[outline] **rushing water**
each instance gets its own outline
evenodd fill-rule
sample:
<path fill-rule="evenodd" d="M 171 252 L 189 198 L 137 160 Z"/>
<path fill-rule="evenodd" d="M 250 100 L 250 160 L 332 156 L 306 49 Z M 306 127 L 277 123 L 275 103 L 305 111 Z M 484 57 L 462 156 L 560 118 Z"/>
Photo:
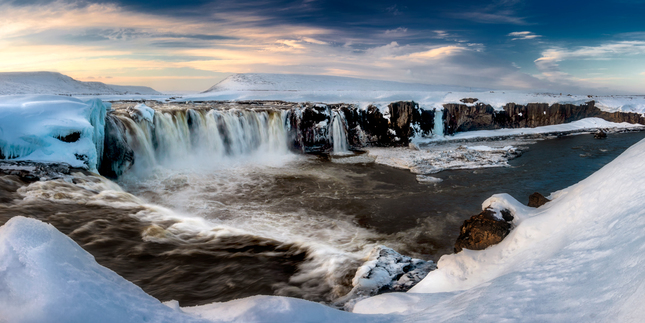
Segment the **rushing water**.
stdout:
<path fill-rule="evenodd" d="M 293 155 L 286 150 L 284 111 L 255 112 L 228 110 L 221 111 L 167 112 L 148 125 L 146 120 L 136 124 L 126 119 L 129 139 L 136 143 L 137 167 L 124 175 L 119 182 L 124 191 L 105 180 L 90 176 L 77 175 L 73 182 L 58 181 L 26 183 L 12 176 L 0 179 L 0 199 L 11 202 L 0 204 L 0 223 L 15 215 L 33 216 L 51 223 L 95 255 L 98 262 L 112 269 L 162 301 L 175 299 L 185 306 L 261 294 L 286 295 L 330 303 L 348 292 L 356 269 L 375 245 L 384 244 L 408 255 L 434 260 L 451 251 L 462 221 L 481 210 L 481 203 L 492 194 L 506 192 L 525 202 L 534 190 L 547 194 L 566 187 L 586 177 L 643 137 L 645 133 L 611 134 L 607 140 L 596 140 L 589 134 L 542 141 L 531 145 L 523 156 L 510 162 L 511 167 L 436 173 L 444 182 L 421 186 L 411 172 L 374 164 L 351 164 L 333 163 L 323 156 Z"/>
<path fill-rule="evenodd" d="M 348 143 L 347 136 L 346 123 L 344 119 L 343 114 L 333 110 L 332 125 L 333 153 L 336 155 L 341 155 L 349 153 Z"/>

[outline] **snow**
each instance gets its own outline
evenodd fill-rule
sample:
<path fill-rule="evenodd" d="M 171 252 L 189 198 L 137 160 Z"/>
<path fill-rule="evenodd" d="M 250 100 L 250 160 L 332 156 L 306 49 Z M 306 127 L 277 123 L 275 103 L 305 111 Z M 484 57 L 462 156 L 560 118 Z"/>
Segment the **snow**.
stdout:
<path fill-rule="evenodd" d="M 0 150 L 5 157 L 15 160 L 27 160 L 45 162 L 67 163 L 73 167 L 86 168 L 92 170 L 96 170 L 102 154 L 105 120 L 105 115 L 109 105 L 97 99 L 93 99 L 86 102 L 70 97 L 47 95 L 37 95 L 35 96 L 0 96 Z M 75 133 L 81 134 L 76 142 L 64 142 L 60 138 Z"/>
<path fill-rule="evenodd" d="M 581 131 L 594 131 L 598 129 L 636 129 L 643 128 L 643 125 L 626 123 L 618 123 L 612 122 L 599 118 L 587 118 L 564 124 L 553 125 L 540 127 L 530 128 L 499 129 L 495 130 L 484 130 L 463 132 L 457 133 L 449 137 L 440 138 L 443 140 L 458 140 L 480 138 L 501 137 L 555 133 L 563 133 Z M 417 142 L 423 142 L 422 138 Z"/>
<path fill-rule="evenodd" d="M 112 271 L 97 264 L 93 257 L 74 242 L 51 226 L 34 219 L 14 217 L 0 228 L 0 322 L 187 322 L 198 322 L 202 321 L 172 310 L 144 292 Z"/>
<path fill-rule="evenodd" d="M 524 105 L 531 103 L 545 103 L 550 105 L 555 103 L 580 105 L 593 100 L 601 110 L 612 112 L 618 111 L 627 112 L 645 113 L 645 95 L 633 95 L 597 96 L 587 93 L 580 95 L 573 95 L 566 93 L 537 93 L 518 91 L 508 91 L 473 89 L 456 86 L 404 83 L 342 77 L 286 74 L 236 74 L 229 77 L 200 94 L 188 94 L 178 100 L 183 101 L 232 100 L 276 100 L 300 102 L 352 103 L 364 107 L 371 104 L 385 108 L 389 103 L 399 101 L 416 101 L 422 108 L 431 109 L 435 108 L 442 109 L 443 104 L 452 103 L 471 105 L 476 103 L 461 103 L 462 98 L 478 98 L 477 103 L 488 104 L 499 110 L 509 102 Z"/>
<path fill-rule="evenodd" d="M 0 74 L 0 95 L 31 94 L 81 95 L 159 95 L 162 94 L 148 87 L 142 86 L 130 86 L 110 85 L 98 82 L 83 82 L 75 80 L 68 76 L 54 72 L 5 72 Z"/>
<path fill-rule="evenodd" d="M 507 194 L 494 195 L 483 203 L 482 208 L 509 209 L 515 217 L 511 233 L 500 243 L 481 251 L 466 250 L 457 254 L 443 256 L 438 263 L 438 269 L 432 272 L 408 293 L 381 295 L 358 302 L 353 310 L 358 313 L 404 313 L 410 322 L 426 318 L 441 322 L 462 322 L 474 319 L 489 322 L 511 321 L 534 322 L 639 322 L 645 313 L 645 309 L 638 305 L 645 294 L 645 275 L 642 270 L 645 259 L 645 237 L 641 234 L 645 228 L 645 209 L 642 204 L 645 197 L 645 177 L 641 174 L 645 163 L 645 141 L 641 141 L 590 177 L 568 188 L 551 194 L 552 201 L 539 208 L 526 207 Z"/>
<path fill-rule="evenodd" d="M 508 166 L 508 160 L 519 155 L 518 149 L 513 146 L 498 146 L 503 142 L 499 142 L 493 147 L 488 147 L 488 149 L 470 149 L 465 146 L 450 144 L 422 147 L 424 148 L 412 149 L 400 147 L 389 147 L 387 148 L 375 147 L 368 149 L 369 156 L 375 158 L 375 163 L 403 169 L 407 169 L 416 174 L 423 175 L 432 174 L 451 169 L 470 169 L 492 167 L 501 167 Z M 419 182 L 428 183 L 435 183 L 441 181 L 431 176 L 416 177 Z"/>
<path fill-rule="evenodd" d="M 141 103 L 131 108 L 129 108 L 130 114 L 131 117 L 136 121 L 142 119 L 152 123 L 154 118 L 155 110 L 149 107 L 143 103 Z"/>

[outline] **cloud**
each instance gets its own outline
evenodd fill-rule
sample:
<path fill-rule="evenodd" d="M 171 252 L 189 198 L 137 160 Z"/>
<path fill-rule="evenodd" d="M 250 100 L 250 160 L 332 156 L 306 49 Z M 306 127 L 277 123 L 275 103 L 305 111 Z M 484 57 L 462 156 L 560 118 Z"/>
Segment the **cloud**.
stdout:
<path fill-rule="evenodd" d="M 456 17 L 463 19 L 467 19 L 478 22 L 482 23 L 491 24 L 505 24 L 524 25 L 528 25 L 524 17 L 516 16 L 514 11 L 508 10 L 502 10 L 500 11 L 488 13 L 486 12 L 471 12 L 455 14 L 455 18 Z"/>
<path fill-rule="evenodd" d="M 534 39 L 542 37 L 541 35 L 534 34 L 533 32 L 527 31 L 523 31 L 519 32 L 511 32 L 506 36 L 513 37 L 511 40 L 523 40 Z"/>
<path fill-rule="evenodd" d="M 587 88 L 593 88 L 606 87 L 612 85 L 610 81 L 623 80 L 628 79 L 628 75 L 616 76 L 609 76 L 590 78 L 577 77 L 572 74 L 562 70 L 560 63 L 564 61 L 583 61 L 590 62 L 614 61 L 634 57 L 645 56 L 645 41 L 620 41 L 616 42 L 610 42 L 594 46 L 582 46 L 570 49 L 557 47 L 548 49 L 542 52 L 541 57 L 535 60 L 535 65 L 540 73 L 536 77 L 555 83 L 567 85 L 574 85 Z M 639 88 L 633 86 L 638 84 L 636 84 L 628 84 L 625 88 Z M 615 87 L 619 82 L 613 82 Z"/>
<path fill-rule="evenodd" d="M 399 34 L 403 34 L 407 32 L 408 30 L 407 28 L 401 27 L 397 27 L 399 28 L 388 30 L 386 30 L 385 33 L 386 35 Z"/>

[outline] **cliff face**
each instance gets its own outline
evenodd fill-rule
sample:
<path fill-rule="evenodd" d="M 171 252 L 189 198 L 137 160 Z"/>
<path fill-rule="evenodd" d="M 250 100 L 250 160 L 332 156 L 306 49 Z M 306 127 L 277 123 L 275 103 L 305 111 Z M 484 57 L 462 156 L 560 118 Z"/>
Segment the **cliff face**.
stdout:
<path fill-rule="evenodd" d="M 291 150 L 302 153 L 327 153 L 332 151 L 334 142 L 333 133 L 334 121 L 338 130 L 340 126 L 347 141 L 346 146 L 351 150 L 359 150 L 367 146 L 407 146 L 412 138 L 419 135 L 429 137 L 435 134 L 435 113 L 443 113 L 421 108 L 417 103 L 410 101 L 400 101 L 389 104 L 386 110 L 371 106 L 361 110 L 357 105 L 345 104 L 302 104 L 277 101 L 263 101 L 261 102 L 235 102 L 232 107 L 231 102 L 206 102 L 198 104 L 175 104 L 177 110 L 185 114 L 190 134 L 191 142 L 197 143 L 200 125 L 199 118 L 194 109 L 202 110 L 234 108 L 257 114 L 259 119 L 267 118 L 258 114 L 269 112 L 283 116 L 287 145 Z M 469 104 L 445 104 L 443 114 L 443 134 L 448 135 L 466 131 L 511 128 L 536 127 L 566 123 L 589 117 L 599 117 L 609 121 L 645 124 L 645 118 L 639 114 L 618 112 L 612 113 L 602 111 L 596 107 L 594 100 L 581 105 L 563 104 L 550 104 L 533 103 L 525 105 L 510 103 L 498 111 L 489 105 L 477 103 L 475 99 L 468 99 Z M 112 113 L 106 116 L 105 145 L 100 172 L 106 176 L 117 177 L 136 162 L 134 150 L 138 149 L 138 142 L 128 142 L 134 135 L 132 128 L 139 123 L 123 112 L 118 117 Z M 229 126 L 219 118 L 217 126 L 220 130 L 224 130 Z M 164 150 L 157 142 L 153 135 L 154 150 Z M 252 122 L 244 127 L 257 127 Z"/>
<path fill-rule="evenodd" d="M 529 128 L 566 123 L 590 117 L 597 117 L 614 122 L 624 122 L 645 124 L 645 119 L 640 114 L 619 112 L 611 113 L 602 111 L 596 107 L 594 100 L 581 105 L 565 104 L 557 104 L 550 105 L 543 103 L 530 103 L 526 105 L 520 105 L 513 103 L 506 104 L 501 111 L 497 111 L 489 105 L 479 103 L 471 106 L 463 104 L 444 104 L 444 132 L 449 135 L 458 132 L 477 130 L 486 130 L 506 128 Z"/>

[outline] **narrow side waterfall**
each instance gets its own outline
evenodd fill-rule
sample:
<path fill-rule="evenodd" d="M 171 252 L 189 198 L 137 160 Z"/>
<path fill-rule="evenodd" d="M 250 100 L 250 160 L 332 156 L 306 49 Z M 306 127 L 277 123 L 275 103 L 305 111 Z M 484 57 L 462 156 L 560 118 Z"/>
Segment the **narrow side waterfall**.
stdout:
<path fill-rule="evenodd" d="M 337 111 L 333 111 L 332 121 L 331 125 L 332 129 L 333 151 L 333 154 L 337 155 L 348 154 L 349 152 L 348 146 L 349 146 L 347 138 L 345 123 L 346 123 L 341 113 Z"/>
<path fill-rule="evenodd" d="M 118 116 L 127 128 L 126 138 L 135 153 L 135 167 L 139 169 L 164 165 L 180 165 L 186 162 L 193 162 L 203 164 L 214 164 L 240 156 L 248 156 L 254 154 L 283 155 L 288 154 L 286 123 L 288 110 L 264 110 L 260 111 L 239 109 L 219 110 L 208 109 L 198 110 L 182 110 L 156 111 L 153 123 L 146 120 L 135 121 L 124 115 Z"/>
<path fill-rule="evenodd" d="M 444 131 L 443 116 L 444 110 L 442 109 L 435 109 L 434 112 L 434 126 L 432 131 L 434 136 L 437 137 L 443 137 L 444 135 Z"/>

